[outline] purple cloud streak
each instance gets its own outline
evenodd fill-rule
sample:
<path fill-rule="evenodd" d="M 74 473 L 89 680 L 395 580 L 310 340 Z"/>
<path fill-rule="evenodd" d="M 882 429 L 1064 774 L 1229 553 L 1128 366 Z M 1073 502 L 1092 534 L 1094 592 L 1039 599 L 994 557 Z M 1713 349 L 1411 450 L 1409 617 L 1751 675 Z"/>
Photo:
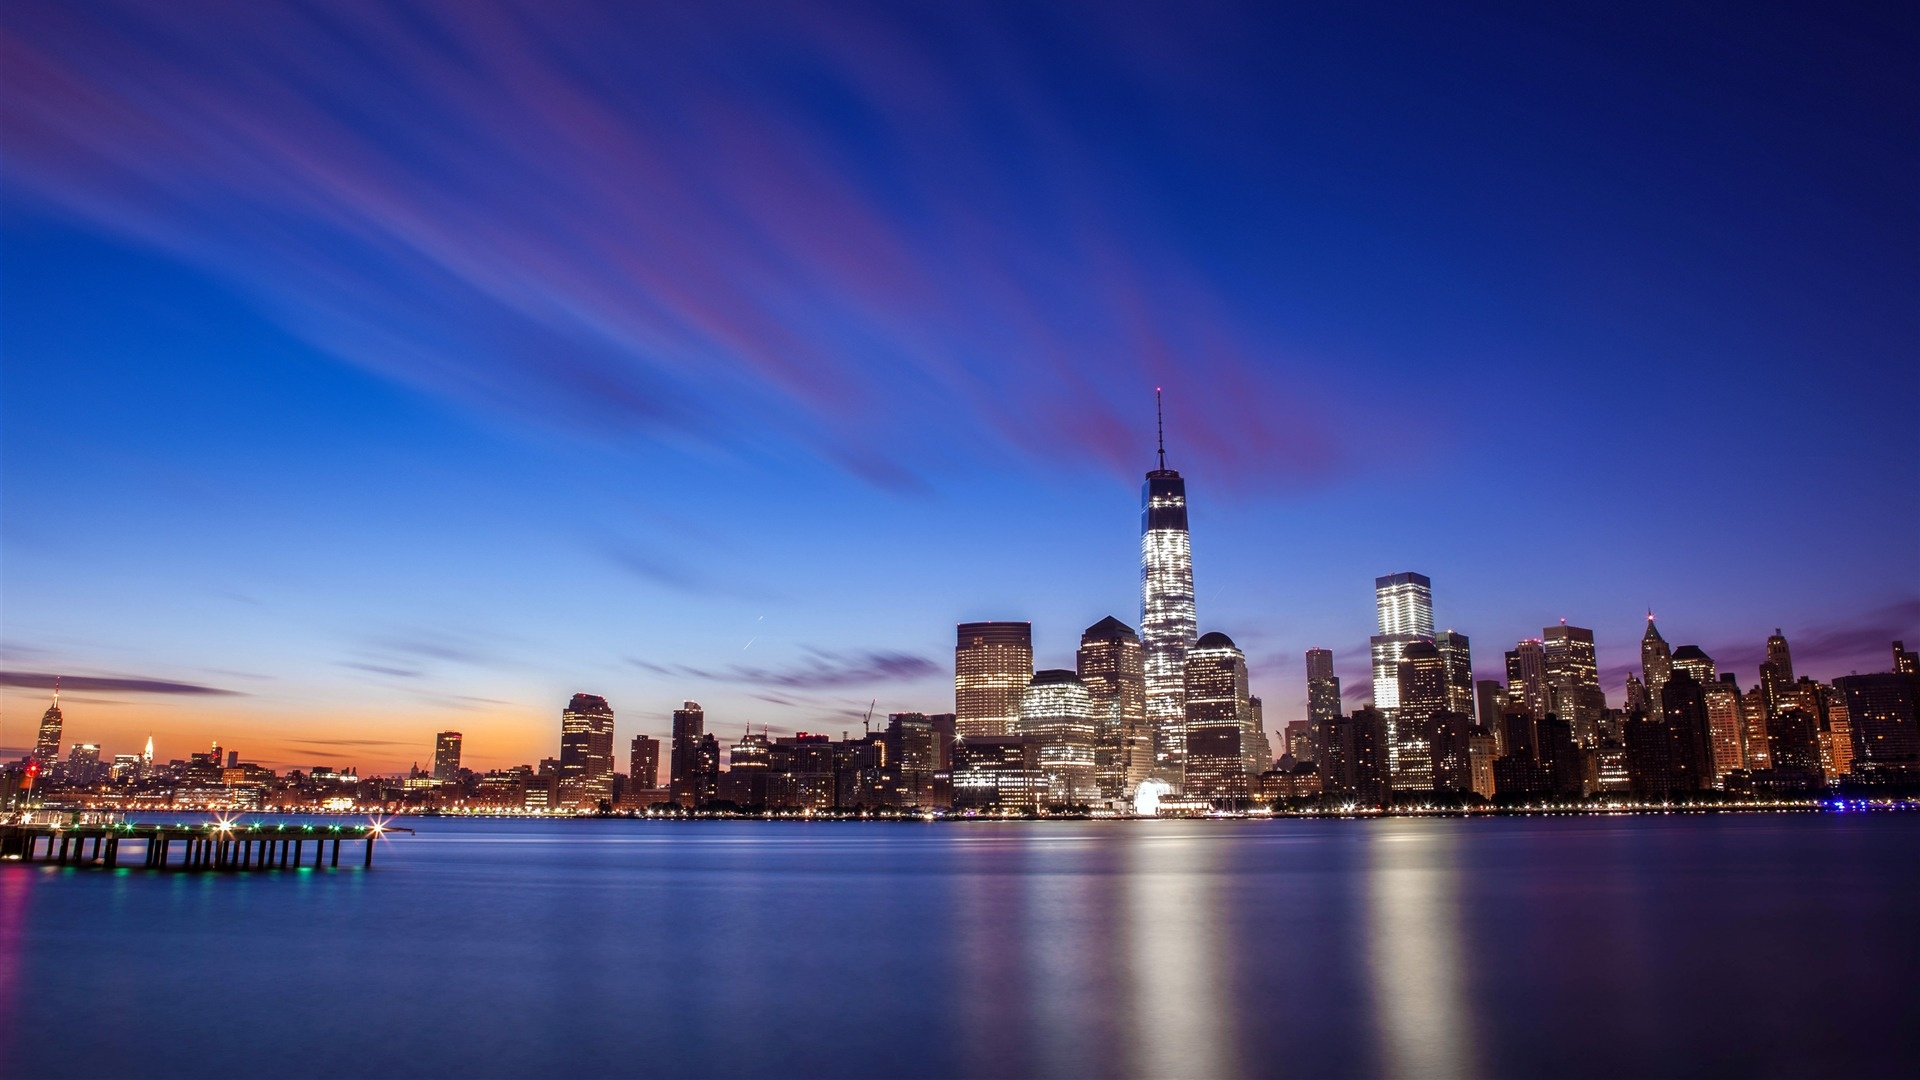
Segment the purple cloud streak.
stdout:
<path fill-rule="evenodd" d="M 913 487 L 921 467 L 982 450 L 1081 461 L 1131 475 L 1146 457 L 1146 392 L 1165 381 L 1182 451 L 1248 483 L 1295 482 L 1338 464 L 1344 452 L 1300 395 L 1316 393 L 1293 358 L 1269 356 L 1201 271 L 1132 220 L 1116 162 L 1075 125 L 1045 66 L 978 24 L 949 23 L 937 12 L 755 4 L 718 19 L 689 8 L 439 3 L 313 8 L 211 3 L 190 19 L 151 5 L 12 5 L 0 23 L 8 181 L 24 198 L 145 242 L 247 288 L 290 329 L 330 353 L 436 394 L 551 427 L 615 438 L 682 441 L 776 455 L 796 444 L 880 486 Z M 1198 42 L 1141 39 L 1146 28 L 1122 21 L 1088 42 L 1093 62 L 1132 82 L 1184 70 Z"/>

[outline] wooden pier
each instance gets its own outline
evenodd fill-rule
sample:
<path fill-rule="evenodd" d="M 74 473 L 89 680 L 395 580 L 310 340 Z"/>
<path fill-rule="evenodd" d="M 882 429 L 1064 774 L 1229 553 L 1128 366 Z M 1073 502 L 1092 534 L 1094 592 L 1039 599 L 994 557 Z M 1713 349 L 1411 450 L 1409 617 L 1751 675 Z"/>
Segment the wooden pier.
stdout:
<path fill-rule="evenodd" d="M 376 825 L 244 825 L 219 823 L 160 825 L 124 824 L 68 825 L 46 824 L 0 825 L 0 861 L 106 868 L 125 866 L 160 871 L 246 871 L 314 869 L 339 867 L 342 846 L 365 842 L 363 867 L 372 867 L 376 840 L 391 832 L 409 831 Z M 134 845 L 123 857 L 123 845 Z"/>

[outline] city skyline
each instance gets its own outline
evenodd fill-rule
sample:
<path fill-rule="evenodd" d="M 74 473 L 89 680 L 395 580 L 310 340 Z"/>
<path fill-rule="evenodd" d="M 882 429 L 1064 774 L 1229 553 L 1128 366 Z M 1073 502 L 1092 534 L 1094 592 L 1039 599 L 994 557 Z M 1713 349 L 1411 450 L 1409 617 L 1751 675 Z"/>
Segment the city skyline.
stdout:
<path fill-rule="evenodd" d="M 217 739 L 277 766 L 405 770 L 451 729 L 479 768 L 551 756 L 553 703 L 588 692 L 617 710 L 616 750 L 637 732 L 665 740 L 676 701 L 702 700 L 716 729 L 855 730 L 863 713 L 947 711 L 953 627 L 982 619 L 1030 622 L 1036 669 L 1073 669 L 1079 632 L 1107 617 L 1140 622 L 1140 476 L 1155 466 L 1150 393 L 1166 388 L 1167 460 L 1190 497 L 1195 631 L 1231 637 L 1275 736 L 1306 713 L 1305 651 L 1328 648 L 1351 707 L 1373 682 L 1371 580 L 1412 570 L 1435 582 L 1437 625 L 1473 639 L 1474 679 L 1506 678 L 1503 653 L 1561 621 L 1593 631 L 1599 686 L 1618 703 L 1651 604 L 1674 649 L 1693 643 L 1750 681 L 1777 625 L 1816 678 L 1880 669 L 1886 640 L 1920 641 L 1920 491 L 1909 421 L 1920 395 L 1910 298 L 1920 290 L 1909 86 L 1883 14 L 1752 12 L 1733 29 L 1708 13 L 1621 9 L 1602 26 L 1497 11 L 1329 12 L 1301 22 L 1254 6 L 1109 10 L 1093 35 L 1083 8 L 845 9 L 818 18 L 608 9 L 514 15 L 523 33 L 459 4 L 422 4 L 414 21 L 273 7 L 248 20 L 170 18 L 141 4 L 14 4 L 0 12 L 1 304 L 7 316 L 0 417 L 0 748 L 28 752 L 58 674 L 69 740 L 172 757 Z"/>

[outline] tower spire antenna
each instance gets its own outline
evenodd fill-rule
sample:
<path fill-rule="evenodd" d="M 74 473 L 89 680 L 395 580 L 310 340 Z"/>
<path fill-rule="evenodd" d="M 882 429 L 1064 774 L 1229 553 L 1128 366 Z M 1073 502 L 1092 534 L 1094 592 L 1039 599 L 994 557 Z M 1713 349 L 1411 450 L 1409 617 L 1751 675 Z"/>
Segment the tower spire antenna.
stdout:
<path fill-rule="evenodd" d="M 1159 470 L 1165 471 L 1164 424 L 1162 402 L 1162 391 L 1160 387 L 1156 387 L 1156 423 Z"/>

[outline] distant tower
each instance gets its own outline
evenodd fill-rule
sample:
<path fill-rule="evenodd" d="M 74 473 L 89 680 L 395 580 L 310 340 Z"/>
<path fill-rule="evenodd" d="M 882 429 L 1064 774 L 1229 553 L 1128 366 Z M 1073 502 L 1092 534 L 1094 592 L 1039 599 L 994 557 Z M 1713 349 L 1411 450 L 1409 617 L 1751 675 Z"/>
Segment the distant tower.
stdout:
<path fill-rule="evenodd" d="M 1647 625 L 1641 645 L 1644 684 L 1649 714 L 1657 717 L 1663 715 L 1662 689 L 1673 673 L 1670 648 L 1656 627 L 1653 614 L 1649 612 L 1647 616 Z"/>
<path fill-rule="evenodd" d="M 1033 677 L 1033 661 L 1030 622 L 978 622 L 958 624 L 955 663 L 956 731 L 962 737 L 1009 735 L 1019 716 L 1020 695 Z"/>
<path fill-rule="evenodd" d="M 688 700 L 673 715 L 670 760 L 670 774 L 671 796 L 674 803 L 684 809 L 696 808 L 702 801 L 702 741 L 704 734 L 704 713 L 700 703 Z"/>
<path fill-rule="evenodd" d="M 150 769 L 152 765 L 154 754 L 153 738 L 150 734 L 146 742 L 142 757 L 142 763 L 143 769 Z"/>
<path fill-rule="evenodd" d="M 1780 700 L 1783 694 L 1794 686 L 1793 667 L 1789 647 L 1780 630 L 1776 629 L 1766 642 L 1766 660 L 1760 667 L 1760 682 L 1767 715 L 1770 720 L 1778 715 L 1784 706 Z"/>
<path fill-rule="evenodd" d="M 1134 629 L 1109 616 L 1084 631 L 1076 658 L 1078 674 L 1093 702 L 1097 725 L 1097 779 L 1103 799 L 1130 798 L 1140 783 L 1150 777 L 1153 764 L 1153 737 L 1146 720 L 1143 647 Z"/>
<path fill-rule="evenodd" d="M 1184 480 L 1178 472 L 1165 468 L 1164 427 L 1156 389 L 1158 467 L 1146 474 L 1142 499 L 1142 604 L 1141 635 L 1143 640 L 1147 719 L 1155 734 L 1156 773 L 1177 785 L 1182 781 L 1186 749 L 1185 741 L 1184 678 L 1187 654 L 1195 640 L 1197 628 L 1191 547 Z"/>
<path fill-rule="evenodd" d="M 629 787 L 641 790 L 651 790 L 659 788 L 659 741 L 645 735 L 636 735 L 630 745 Z"/>
<path fill-rule="evenodd" d="M 1208 798 L 1244 799 L 1249 796 L 1248 750 L 1253 738 L 1254 723 L 1245 657 L 1227 635 L 1215 632 L 1202 636 L 1188 653 L 1184 677 L 1186 737 L 1185 789 L 1188 794 Z"/>
<path fill-rule="evenodd" d="M 1907 675 L 1920 675 L 1920 655 L 1907 650 L 1903 640 L 1897 640 L 1892 643 L 1892 648 L 1894 663 L 1893 673 Z"/>
<path fill-rule="evenodd" d="M 34 756 L 39 762 L 43 770 L 51 768 L 57 764 L 63 729 L 63 715 L 59 705 L 59 683 L 56 677 L 51 704 L 44 713 L 39 728 Z"/>
<path fill-rule="evenodd" d="M 1767 663 L 1773 666 L 1780 684 L 1784 686 L 1793 685 L 1795 681 L 1792 661 L 1788 644 L 1780 629 L 1776 628 L 1773 634 L 1767 639 L 1766 646 Z"/>
<path fill-rule="evenodd" d="M 435 780 L 446 783 L 458 780 L 461 765 L 462 743 L 462 734 L 454 731 L 440 732 L 436 737 L 432 776 Z"/>
<path fill-rule="evenodd" d="M 560 752 L 559 782 L 563 804 L 594 806 L 612 798 L 614 712 L 603 697 L 576 693 L 563 713 Z"/>
<path fill-rule="evenodd" d="M 1331 724 L 1341 717 L 1341 694 L 1339 678 L 1334 674 L 1332 651 L 1322 648 L 1314 648 L 1306 652 L 1308 731 L 1309 751 L 1308 760 L 1317 760 Z M 1297 749 L 1294 756 L 1301 757 Z"/>

